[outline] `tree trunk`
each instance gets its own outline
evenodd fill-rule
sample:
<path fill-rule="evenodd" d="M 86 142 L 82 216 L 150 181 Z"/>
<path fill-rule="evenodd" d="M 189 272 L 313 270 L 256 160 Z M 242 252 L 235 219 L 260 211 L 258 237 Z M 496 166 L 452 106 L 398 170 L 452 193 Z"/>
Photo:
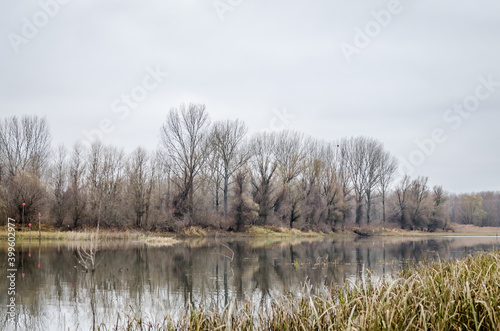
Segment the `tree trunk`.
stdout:
<path fill-rule="evenodd" d="M 362 202 L 362 198 L 359 198 L 359 196 L 356 202 L 356 217 L 355 221 L 358 226 L 361 224 L 362 214 L 362 209 L 363 205 Z"/>
<path fill-rule="evenodd" d="M 386 214 L 385 197 L 385 192 L 382 192 L 382 207 L 383 219 L 383 223 L 385 226 L 386 218 Z"/>
<path fill-rule="evenodd" d="M 193 213 L 193 204 L 194 200 L 193 193 L 193 183 L 192 178 L 189 178 L 187 189 L 188 205 L 188 214 L 192 219 Z"/>
<path fill-rule="evenodd" d="M 219 199 L 219 185 L 218 181 L 216 181 L 215 190 L 215 202 L 216 212 L 218 215 L 219 211 L 219 204 L 220 206 Z"/>
<path fill-rule="evenodd" d="M 371 193 L 367 193 L 366 195 L 367 199 L 367 211 L 366 213 L 367 225 L 369 225 L 371 220 L 370 218 L 371 208 Z"/>
<path fill-rule="evenodd" d="M 228 217 L 227 216 L 228 206 L 227 202 L 228 200 L 228 182 L 229 182 L 228 178 L 228 174 L 226 173 L 224 177 L 223 199 L 224 199 L 224 218 Z"/>

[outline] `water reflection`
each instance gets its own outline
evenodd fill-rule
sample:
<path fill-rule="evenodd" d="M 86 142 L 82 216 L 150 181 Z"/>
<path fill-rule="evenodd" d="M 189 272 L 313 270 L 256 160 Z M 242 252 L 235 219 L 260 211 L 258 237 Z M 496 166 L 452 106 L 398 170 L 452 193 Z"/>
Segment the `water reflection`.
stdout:
<path fill-rule="evenodd" d="M 17 258 L 16 299 L 18 318 L 18 329 L 45 330 L 70 329 L 88 330 L 92 328 L 94 312 L 97 324 L 103 322 L 110 326 L 116 324 L 118 312 L 131 312 L 159 321 L 166 310 L 171 315 L 179 315 L 190 305 L 197 307 L 222 308 L 234 300 L 241 302 L 252 300 L 258 305 L 267 306 L 272 298 L 284 294 L 297 295 L 301 290 L 303 283 L 307 280 L 318 290 L 324 285 L 343 284 L 347 279 L 363 275 L 367 269 L 379 276 L 404 268 L 408 261 L 421 261 L 439 258 L 443 260 L 459 258 L 479 250 L 487 250 L 499 245 L 498 237 L 484 238 L 438 238 L 426 239 L 370 238 L 359 240 L 340 239 L 274 240 L 196 240 L 170 247 L 153 247 L 140 243 L 124 243 L 120 242 L 102 243 L 96 258 L 97 268 L 91 276 L 78 263 L 78 243 L 41 243 L 37 241 L 17 244 Z M 2 262 L 0 277 L 6 279 L 7 246 L 0 246 L 0 258 Z M 5 312 L 8 296 L 6 290 L 0 292 L 1 307 Z M 8 326 L 6 316 L 0 324 L 3 330 Z"/>

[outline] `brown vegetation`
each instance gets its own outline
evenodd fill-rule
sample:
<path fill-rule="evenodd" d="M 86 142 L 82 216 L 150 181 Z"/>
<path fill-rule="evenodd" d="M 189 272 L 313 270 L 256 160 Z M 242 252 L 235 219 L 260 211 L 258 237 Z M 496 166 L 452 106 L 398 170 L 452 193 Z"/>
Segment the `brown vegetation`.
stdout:
<path fill-rule="evenodd" d="M 404 229 L 426 231 L 451 230 L 450 221 L 481 226 L 500 226 L 500 194 L 489 192 L 460 196 L 450 196 L 440 187 L 429 188 L 426 177 L 412 178 L 405 176 L 395 183 L 396 161 L 380 142 L 366 137 L 345 138 L 332 142 L 324 142 L 293 131 L 258 133 L 247 139 L 245 123 L 230 120 L 211 123 L 204 105 L 190 104 L 171 109 L 160 132 L 161 140 L 160 148 L 153 152 L 138 148 L 128 155 L 118 148 L 95 141 L 88 146 L 76 144 L 69 151 L 63 146 L 51 150 L 49 128 L 46 120 L 35 116 L 11 117 L 0 123 L 0 218 L 12 217 L 24 224 L 37 222 L 39 212 L 43 223 L 53 225 L 61 230 L 102 227 L 122 230 L 133 229 L 159 232 L 166 231 L 190 235 L 194 228 L 209 233 L 218 231 L 241 232 L 251 226 L 269 226 L 303 231 L 338 232 L 354 226 L 380 228 L 396 226 Z"/>

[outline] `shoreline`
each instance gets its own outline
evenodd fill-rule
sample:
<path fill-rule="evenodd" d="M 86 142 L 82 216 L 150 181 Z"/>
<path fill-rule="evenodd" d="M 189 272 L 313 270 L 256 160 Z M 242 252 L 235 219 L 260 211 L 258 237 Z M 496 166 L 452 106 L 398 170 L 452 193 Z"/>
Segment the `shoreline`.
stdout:
<path fill-rule="evenodd" d="M 484 228 L 460 225 L 456 225 L 456 231 L 425 232 L 416 230 L 412 231 L 393 228 L 376 229 L 363 227 L 351 227 L 342 232 L 331 232 L 327 233 L 310 231 L 306 232 L 294 229 L 290 229 L 273 226 L 250 226 L 243 232 L 218 231 L 196 227 L 190 227 L 179 232 L 163 232 L 143 231 L 131 229 L 122 230 L 106 229 L 99 229 L 100 240 L 108 241 L 115 240 L 155 241 L 168 240 L 179 242 L 185 239 L 204 238 L 275 238 L 343 238 L 396 237 L 410 238 L 417 237 L 500 237 L 500 228 Z M 42 227 L 41 236 L 41 241 L 89 241 L 95 234 L 95 230 L 90 228 L 86 229 L 63 231 L 53 228 Z M 16 239 L 20 241 L 26 241 L 30 239 L 30 232 L 24 228 L 16 230 Z M 6 226 L 2 226 L 0 230 L 0 239 L 7 239 L 8 233 Z M 31 240 L 39 240 L 39 230 L 31 230 Z"/>

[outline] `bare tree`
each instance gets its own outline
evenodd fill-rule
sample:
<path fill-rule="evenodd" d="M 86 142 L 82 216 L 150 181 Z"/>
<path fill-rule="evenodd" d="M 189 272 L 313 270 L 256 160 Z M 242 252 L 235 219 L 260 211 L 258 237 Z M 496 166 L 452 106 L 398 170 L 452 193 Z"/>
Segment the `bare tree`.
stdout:
<path fill-rule="evenodd" d="M 292 189 L 291 192 L 293 192 L 293 186 L 299 186 L 299 184 L 293 183 L 294 182 L 300 182 L 300 188 L 301 194 L 290 194 L 289 203 L 292 212 L 296 203 L 299 211 L 293 213 L 300 215 L 306 227 L 310 229 L 318 224 L 321 220 L 325 207 L 322 200 L 321 189 L 322 172 L 324 161 L 322 158 L 322 146 L 320 142 L 315 139 L 309 138 L 304 141 L 304 157 L 300 166 L 300 171 L 293 181 Z"/>
<path fill-rule="evenodd" d="M 429 222 L 428 229 L 432 232 L 439 228 L 445 229 L 448 224 L 448 217 L 446 214 L 445 203 L 447 202 L 448 198 L 445 192 L 441 186 L 434 186 L 432 194 L 433 207 Z"/>
<path fill-rule="evenodd" d="M 192 217 L 195 186 L 195 180 L 206 160 L 208 147 L 207 140 L 207 128 L 209 123 L 209 119 L 204 105 L 194 104 L 188 106 L 182 105 L 177 109 L 172 109 L 169 113 L 166 120 L 161 129 L 161 142 L 164 149 L 169 158 L 172 162 L 172 170 L 178 181 L 177 181 L 180 191 L 179 195 L 174 203 L 176 208 L 182 214 L 185 210 Z"/>
<path fill-rule="evenodd" d="M 341 188 L 343 204 L 342 205 L 342 231 L 344 231 L 345 224 L 347 220 L 351 215 L 352 209 L 351 211 L 350 201 L 352 200 L 353 196 L 352 197 L 353 186 L 350 179 L 350 173 L 348 165 L 348 158 L 347 160 L 348 153 L 345 152 L 343 145 L 346 139 L 344 139 L 337 142 L 333 144 L 335 163 L 335 168 L 338 181 Z"/>
<path fill-rule="evenodd" d="M 171 161 L 163 150 L 156 150 L 154 162 L 155 168 L 155 183 L 157 199 L 157 207 L 161 213 L 165 212 L 169 210 L 171 206 L 171 201 L 172 167 Z"/>
<path fill-rule="evenodd" d="M 364 173 L 362 179 L 364 181 L 364 185 L 366 202 L 366 216 L 367 224 L 370 224 L 371 218 L 372 195 L 376 187 L 379 183 L 381 162 L 384 154 L 383 147 L 381 143 L 372 139 L 364 139 L 365 159 Z"/>
<path fill-rule="evenodd" d="M 82 145 L 76 144 L 73 148 L 70 160 L 69 169 L 69 190 L 70 200 L 72 208 L 71 213 L 74 228 L 78 227 L 84 216 L 87 203 L 86 180 L 85 182 L 86 172 L 86 165 L 84 157 L 85 155 L 85 151 Z"/>
<path fill-rule="evenodd" d="M 290 230 L 293 228 L 293 224 L 299 220 L 302 216 L 302 211 L 300 207 L 300 203 L 306 198 L 305 193 L 298 184 L 299 183 L 295 183 L 287 188 L 287 199 L 290 205 L 288 215 L 287 213 Z"/>
<path fill-rule="evenodd" d="M 220 166 L 215 167 L 216 170 L 222 178 L 223 182 L 223 191 L 224 217 L 226 217 L 228 212 L 228 190 L 231 176 L 247 162 L 249 157 L 248 150 L 242 147 L 242 142 L 246 134 L 247 129 L 244 123 L 238 120 L 227 120 L 214 123 L 211 133 L 210 138 L 216 157 L 215 163 Z"/>
<path fill-rule="evenodd" d="M 344 191 L 341 182 L 342 171 L 338 162 L 337 161 L 337 150 L 338 148 L 336 144 L 328 143 L 322 145 L 321 152 L 322 166 L 320 174 L 321 191 L 326 203 L 326 223 L 330 225 L 333 228 L 338 222 L 342 222 L 345 220 L 344 216 L 345 210 L 347 207 L 343 197 Z M 345 182 L 346 187 L 349 186 Z"/>
<path fill-rule="evenodd" d="M 261 223 L 266 224 L 269 214 L 269 213 L 273 206 L 271 201 L 271 197 L 273 190 L 272 181 L 277 167 L 277 163 L 275 157 L 275 149 L 276 141 L 275 134 L 271 133 L 259 133 L 254 136 L 250 143 L 251 157 L 250 162 L 252 174 L 251 175 L 251 184 L 253 188 L 253 199 L 259 206 L 259 219 Z"/>
<path fill-rule="evenodd" d="M 125 167 L 123 151 L 112 146 L 107 146 L 104 150 L 104 155 L 103 159 L 102 172 L 100 178 L 100 187 L 103 192 L 102 196 L 104 197 L 103 203 L 102 214 L 104 225 L 108 226 L 110 225 L 119 226 L 124 222 L 120 222 L 121 217 L 123 217 L 122 208 L 120 204 L 123 197 L 124 179 L 123 175 Z"/>
<path fill-rule="evenodd" d="M 422 229 L 427 226 L 428 221 L 427 216 L 424 211 L 425 204 L 426 200 L 429 196 L 429 189 L 427 185 L 428 177 L 419 177 L 412 181 L 410 189 L 412 201 L 412 206 L 410 214 L 411 220 L 414 226 L 418 226 Z"/>
<path fill-rule="evenodd" d="M 397 201 L 398 205 L 399 221 L 402 228 L 410 226 L 408 212 L 407 207 L 410 193 L 409 192 L 411 184 L 411 179 L 408 175 L 404 175 L 399 185 L 396 189 L 395 194 L 396 192 Z"/>
<path fill-rule="evenodd" d="M 128 184 L 127 189 L 135 216 L 135 226 L 140 227 L 146 226 L 143 222 L 143 216 L 147 222 L 151 201 L 151 197 L 153 186 L 153 180 L 155 176 L 155 171 L 154 160 L 150 158 L 146 150 L 142 148 L 137 148 L 129 158 L 126 171 Z"/>
<path fill-rule="evenodd" d="M 305 148 L 306 146 L 303 134 L 291 131 L 282 131 L 275 134 L 275 147 L 274 151 L 277 165 L 277 170 L 281 184 L 280 190 L 277 196 L 274 205 L 275 212 L 280 212 L 284 219 L 289 221 L 290 226 L 299 219 L 300 215 L 299 209 L 300 201 L 307 196 L 297 187 L 299 185 L 295 181 L 304 169 L 306 155 Z"/>
<path fill-rule="evenodd" d="M 94 226 L 99 227 L 99 225 L 109 225 L 110 222 L 116 222 L 118 217 L 118 202 L 121 191 L 119 186 L 122 182 L 123 161 L 124 157 L 123 152 L 111 146 L 105 146 L 99 141 L 94 141 L 91 145 L 88 155 L 87 162 L 87 180 L 89 191 L 90 214 Z"/>
<path fill-rule="evenodd" d="M 342 159 L 344 159 L 348 174 L 354 190 L 356 206 L 356 216 L 355 221 L 357 225 L 360 225 L 363 214 L 363 202 L 366 191 L 366 183 L 365 178 L 366 164 L 365 160 L 366 150 L 365 138 L 362 137 L 358 138 L 342 139 L 341 146 Z"/>
<path fill-rule="evenodd" d="M 17 214 L 22 224 L 34 221 L 36 215 L 44 205 L 46 200 L 46 192 L 45 187 L 37 176 L 30 172 L 19 170 L 11 179 L 7 187 L 8 189 L 8 194 L 10 201 L 10 205 L 15 209 L 11 211 L 12 215 Z"/>
<path fill-rule="evenodd" d="M 244 168 L 240 168 L 237 172 L 235 177 L 234 186 L 234 196 L 235 196 L 232 208 L 236 225 L 236 231 L 241 231 L 243 227 L 254 220 L 258 216 L 257 209 L 258 209 L 255 203 L 248 197 L 246 195 L 245 190 L 246 192 L 248 170 Z"/>
<path fill-rule="evenodd" d="M 406 228 L 412 230 L 419 229 L 423 231 L 432 231 L 445 226 L 447 219 L 447 215 L 445 215 L 444 204 L 447 198 L 441 187 L 435 187 L 432 193 L 427 185 L 428 177 L 418 177 L 417 179 L 411 180 L 409 176 L 405 175 L 398 186 L 396 187 L 395 194 L 398 206 L 396 215 L 395 215 L 402 228 Z"/>
<path fill-rule="evenodd" d="M 47 164 L 50 154 L 50 146 L 51 140 L 49 127 L 46 118 L 40 118 L 35 115 L 31 116 L 25 115 L 19 119 L 16 115 L 0 122 L 0 166 L 11 177 L 21 170 L 30 172 L 40 177 Z"/>
<path fill-rule="evenodd" d="M 386 199 L 389 188 L 394 179 L 394 175 L 397 169 L 398 165 L 397 160 L 387 152 L 384 152 L 382 156 L 379 169 L 380 173 L 378 179 L 379 177 L 379 190 L 381 195 L 382 209 L 383 224 L 387 223 L 386 222 Z"/>
<path fill-rule="evenodd" d="M 363 200 L 366 191 L 364 185 L 365 184 L 364 177 L 365 164 L 364 159 L 365 156 L 364 145 L 360 140 L 354 138 L 344 139 L 341 143 L 341 147 L 342 159 L 344 159 L 348 174 L 354 190 L 356 206 L 356 216 L 355 221 L 357 225 L 361 224 L 363 209 Z"/>
<path fill-rule="evenodd" d="M 209 187 L 208 190 L 211 191 L 213 190 L 213 197 L 212 201 L 216 212 L 218 215 L 221 203 L 221 195 L 223 180 L 223 164 L 212 142 L 211 147 L 208 153 L 207 162 L 206 160 L 205 165 L 202 169 L 202 176 L 205 183 Z"/>
<path fill-rule="evenodd" d="M 100 141 L 96 140 L 91 145 L 86 159 L 88 171 L 86 181 L 88 184 L 88 198 L 90 210 L 90 215 L 93 225 L 97 227 L 100 222 L 102 204 L 104 199 L 102 185 L 104 146 Z"/>
<path fill-rule="evenodd" d="M 381 143 L 373 139 L 364 137 L 355 137 L 357 138 L 343 139 L 341 142 L 341 156 L 345 163 L 349 177 L 355 193 L 356 207 L 356 224 L 360 225 L 363 214 L 363 202 L 366 198 L 366 220 L 369 225 L 371 218 L 372 195 L 379 182 L 381 161 L 383 154 L 383 147 Z"/>
<path fill-rule="evenodd" d="M 53 197 L 53 200 L 51 208 L 51 212 L 56 222 L 56 226 L 61 227 L 67 214 L 69 208 L 68 201 L 69 200 L 68 181 L 69 174 L 68 171 L 67 156 L 68 152 L 64 145 L 60 145 L 55 154 L 54 162 L 52 166 L 50 179 Z"/>
<path fill-rule="evenodd" d="M 278 167 L 277 169 L 281 178 L 282 184 L 288 184 L 299 175 L 305 166 L 304 162 L 306 155 L 306 146 L 311 146 L 306 144 L 303 134 L 295 131 L 281 131 L 276 135 L 275 146 L 275 150 L 276 160 Z"/>

